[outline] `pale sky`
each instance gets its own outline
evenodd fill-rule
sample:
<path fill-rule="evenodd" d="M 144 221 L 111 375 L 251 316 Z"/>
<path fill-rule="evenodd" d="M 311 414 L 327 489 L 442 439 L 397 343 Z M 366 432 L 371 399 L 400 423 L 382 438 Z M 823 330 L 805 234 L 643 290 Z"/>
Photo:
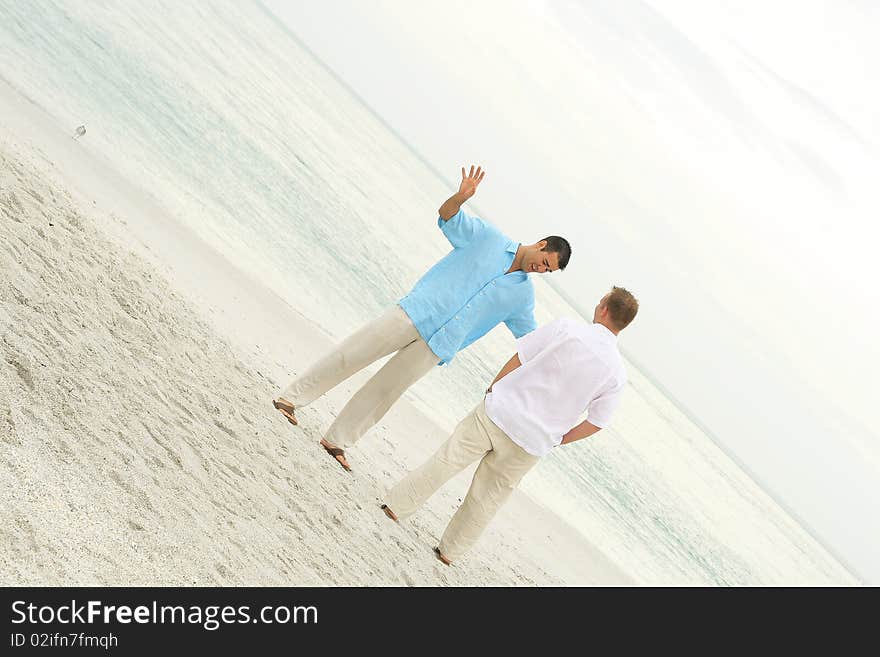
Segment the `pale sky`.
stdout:
<path fill-rule="evenodd" d="M 575 250 L 568 270 L 552 275 L 551 283 L 586 310 L 613 284 L 625 285 L 641 299 L 641 314 L 620 340 L 625 353 L 685 406 L 750 473 L 865 579 L 880 584 L 880 438 L 875 423 L 880 395 L 880 350 L 876 345 L 880 272 L 877 185 L 880 156 L 880 10 L 871 1 L 841 1 L 607 0 L 384 1 L 326 0 L 321 3 L 270 0 L 265 4 L 318 56 L 449 181 L 451 194 L 463 164 L 480 163 L 489 171 L 471 207 L 525 242 L 553 233 L 568 236 Z"/>

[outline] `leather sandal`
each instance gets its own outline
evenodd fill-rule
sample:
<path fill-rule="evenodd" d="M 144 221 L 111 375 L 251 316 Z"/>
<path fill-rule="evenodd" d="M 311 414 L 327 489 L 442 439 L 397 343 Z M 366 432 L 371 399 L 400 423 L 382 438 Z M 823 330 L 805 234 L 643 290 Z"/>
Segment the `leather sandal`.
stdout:
<path fill-rule="evenodd" d="M 285 402 L 274 400 L 272 401 L 274 408 L 280 411 L 287 419 L 290 423 L 296 426 L 298 423 L 294 413 L 294 406 Z"/>
<path fill-rule="evenodd" d="M 325 450 L 329 454 L 334 457 L 334 460 L 342 467 L 347 471 L 351 472 L 351 468 L 347 464 L 345 458 L 344 449 L 336 447 L 331 447 L 323 443 L 323 440 L 320 444 Z M 339 455 L 343 457 L 343 460 L 338 459 Z"/>

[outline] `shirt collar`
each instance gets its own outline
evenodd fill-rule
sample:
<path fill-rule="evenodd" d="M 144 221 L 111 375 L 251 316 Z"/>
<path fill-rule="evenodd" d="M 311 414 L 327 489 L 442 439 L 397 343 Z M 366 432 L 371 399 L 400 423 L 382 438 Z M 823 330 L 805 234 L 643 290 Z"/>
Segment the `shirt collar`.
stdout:
<path fill-rule="evenodd" d="M 505 258 L 506 264 L 504 271 L 506 272 L 509 268 L 516 256 L 516 252 L 521 244 L 510 240 L 505 248 L 505 254 L 512 254 L 509 259 Z M 512 276 L 517 280 L 528 278 L 528 274 L 520 269 L 506 275 Z M 505 275 L 503 272 L 501 276 Z"/>
<path fill-rule="evenodd" d="M 617 342 L 618 338 L 612 331 L 602 324 L 597 322 L 594 322 L 593 326 L 597 327 L 598 334 L 604 339 L 613 342 Z"/>

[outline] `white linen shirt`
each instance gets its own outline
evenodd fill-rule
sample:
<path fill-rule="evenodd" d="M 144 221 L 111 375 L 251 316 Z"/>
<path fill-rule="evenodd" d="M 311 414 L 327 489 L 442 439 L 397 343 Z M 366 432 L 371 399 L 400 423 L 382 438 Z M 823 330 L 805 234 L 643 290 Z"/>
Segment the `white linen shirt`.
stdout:
<path fill-rule="evenodd" d="M 543 456 L 560 444 L 564 435 L 579 423 L 582 415 L 588 410 L 587 420 L 598 428 L 608 427 L 626 381 L 626 374 L 617 345 L 617 336 L 603 325 L 564 318 L 553 321 L 518 339 L 517 344 L 518 355 L 522 365 L 494 384 L 485 401 L 487 416 L 516 443 L 533 456 Z"/>

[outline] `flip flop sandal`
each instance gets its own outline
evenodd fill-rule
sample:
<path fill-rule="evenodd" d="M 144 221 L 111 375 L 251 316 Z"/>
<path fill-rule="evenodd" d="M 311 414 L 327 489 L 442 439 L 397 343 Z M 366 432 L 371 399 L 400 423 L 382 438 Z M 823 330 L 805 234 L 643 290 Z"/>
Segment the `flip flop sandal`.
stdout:
<path fill-rule="evenodd" d="M 273 400 L 273 404 L 274 408 L 280 411 L 287 419 L 290 423 L 296 426 L 299 424 L 294 414 L 294 406 L 286 403 Z"/>
<path fill-rule="evenodd" d="M 338 464 L 346 470 L 350 472 L 351 468 L 340 461 L 337 456 L 344 456 L 344 450 L 341 448 L 333 447 L 333 448 L 322 445 L 321 446 L 327 453 L 331 455 Z"/>
<path fill-rule="evenodd" d="M 448 566 L 451 566 L 453 563 L 441 554 L 439 547 L 435 547 L 434 552 L 437 558 L 443 563 Z"/>

